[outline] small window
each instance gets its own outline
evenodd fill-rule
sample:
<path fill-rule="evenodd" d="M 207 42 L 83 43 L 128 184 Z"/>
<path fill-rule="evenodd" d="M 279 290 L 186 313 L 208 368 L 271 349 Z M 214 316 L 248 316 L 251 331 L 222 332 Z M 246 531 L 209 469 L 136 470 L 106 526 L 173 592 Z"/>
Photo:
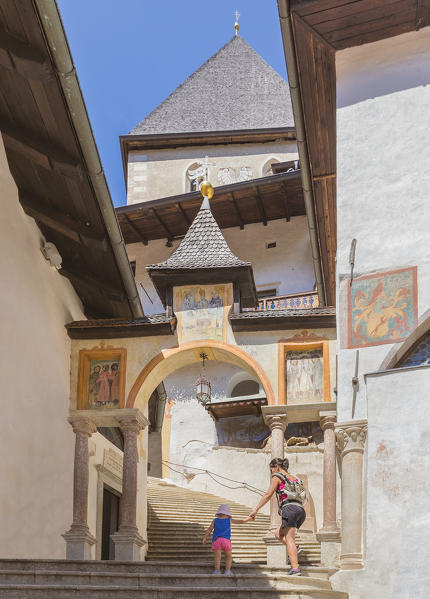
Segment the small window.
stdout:
<path fill-rule="evenodd" d="M 262 299 L 270 297 L 274 297 L 277 295 L 277 291 L 276 288 L 271 288 L 273 289 L 269 289 L 261 290 L 257 291 L 257 297 L 258 299 Z"/>
<path fill-rule="evenodd" d="M 245 380 L 237 384 L 233 389 L 231 393 L 231 397 L 241 397 L 241 396 L 245 397 L 251 395 L 255 395 L 259 393 L 260 388 L 259 383 L 253 380 Z"/>
<path fill-rule="evenodd" d="M 275 242 L 270 242 L 266 243 L 266 249 L 271 249 L 276 247 L 277 243 L 274 241 Z"/>
<path fill-rule="evenodd" d="M 186 172 L 186 179 L 188 186 L 190 192 L 197 191 L 200 189 L 200 185 L 204 179 L 204 168 L 201 164 L 196 162 L 189 166 Z"/>
<path fill-rule="evenodd" d="M 136 261 L 134 260 L 135 261 L 130 261 L 130 264 L 134 278 L 136 275 Z"/>

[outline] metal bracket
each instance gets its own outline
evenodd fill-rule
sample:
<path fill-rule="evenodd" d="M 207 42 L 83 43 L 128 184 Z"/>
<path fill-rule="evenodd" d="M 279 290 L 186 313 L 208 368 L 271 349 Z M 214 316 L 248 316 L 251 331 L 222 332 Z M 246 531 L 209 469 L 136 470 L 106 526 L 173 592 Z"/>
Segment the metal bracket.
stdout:
<path fill-rule="evenodd" d="M 359 369 L 359 350 L 356 350 L 355 372 L 354 376 L 352 378 L 353 393 L 352 406 L 352 418 L 354 418 L 356 405 L 356 401 L 357 393 L 359 388 L 358 367 Z"/>
<path fill-rule="evenodd" d="M 350 287 L 352 284 L 353 276 L 355 261 L 355 255 L 357 240 L 354 238 L 351 243 L 349 259 L 350 269 Z"/>

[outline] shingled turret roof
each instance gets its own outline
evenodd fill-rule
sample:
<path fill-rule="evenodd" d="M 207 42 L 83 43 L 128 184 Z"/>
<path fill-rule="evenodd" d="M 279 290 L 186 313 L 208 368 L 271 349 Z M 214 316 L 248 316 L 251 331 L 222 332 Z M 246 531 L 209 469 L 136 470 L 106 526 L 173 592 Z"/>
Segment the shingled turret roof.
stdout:
<path fill-rule="evenodd" d="M 224 282 L 237 282 L 241 290 L 242 299 L 245 306 L 252 306 L 256 301 L 256 293 L 251 263 L 240 259 L 233 254 L 226 241 L 211 211 L 208 198 L 205 196 L 200 209 L 181 243 L 168 259 L 160 263 L 148 265 L 147 269 L 161 299 L 165 302 L 166 289 L 174 285 L 215 283 Z"/>
<path fill-rule="evenodd" d="M 147 270 L 164 269 L 194 269 L 248 267 L 252 264 L 241 260 L 232 253 L 210 209 L 209 201 L 206 196 L 203 201 L 200 209 L 183 240 L 174 253 L 164 262 L 147 266 Z"/>
<path fill-rule="evenodd" d="M 130 131 L 130 135 L 201 132 L 294 127 L 294 122 L 288 83 L 264 61 L 251 46 L 239 36 L 235 36 L 187 79 L 140 123 Z"/>

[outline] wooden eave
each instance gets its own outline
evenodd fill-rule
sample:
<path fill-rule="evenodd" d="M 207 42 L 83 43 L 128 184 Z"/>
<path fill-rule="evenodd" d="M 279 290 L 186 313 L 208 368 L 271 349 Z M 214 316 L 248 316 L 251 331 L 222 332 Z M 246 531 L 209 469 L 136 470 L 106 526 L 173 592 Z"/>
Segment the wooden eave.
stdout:
<path fill-rule="evenodd" d="M 133 320 L 121 319 L 102 319 L 82 321 L 75 321 L 66 325 L 67 334 L 72 339 L 104 339 L 161 336 L 174 334 L 176 327 L 176 317 L 169 318 L 164 315 L 156 315 Z"/>
<path fill-rule="evenodd" d="M 215 421 L 223 418 L 227 418 L 239 416 L 253 415 L 257 416 L 262 414 L 261 407 L 269 404 L 266 397 L 252 396 L 248 396 L 247 398 L 235 399 L 224 401 L 205 404 L 205 408 Z"/>
<path fill-rule="evenodd" d="M 430 25 L 430 0 L 292 0 L 288 3 L 281 0 L 281 4 L 288 9 L 293 33 L 292 51 L 297 65 L 298 78 L 297 87 L 300 93 L 304 124 L 305 138 L 309 160 L 314 208 L 326 303 L 332 306 L 335 302 L 335 266 L 337 242 L 336 233 L 337 224 L 336 199 L 336 83 L 335 54 L 337 50 L 377 41 Z"/>
<path fill-rule="evenodd" d="M 303 329 L 336 328 L 336 315 L 334 307 L 322 308 L 296 310 L 282 310 L 245 312 L 237 314 L 231 314 L 229 320 L 233 331 L 238 332 Z"/>
<path fill-rule="evenodd" d="M 296 136 L 294 127 L 283 127 L 279 128 L 244 130 L 215 131 L 203 132 L 174 133 L 170 134 L 131 134 L 119 136 L 124 175 L 127 187 L 127 173 L 128 153 L 131 151 L 145 151 L 170 148 L 170 149 L 193 146 L 197 147 L 213 145 L 225 145 L 251 143 L 266 143 L 284 140 L 295 140 Z"/>
<path fill-rule="evenodd" d="M 0 90 L 0 126 L 10 170 L 17 187 L 21 204 L 25 212 L 35 220 L 46 240 L 55 244 L 62 258 L 61 273 L 69 279 L 83 304 L 85 314 L 90 317 L 131 317 L 132 313 L 123 280 L 110 241 L 104 220 L 60 82 L 34 3 L 30 0 L 6 0 L 0 11 L 0 76 L 2 83 Z"/>
<path fill-rule="evenodd" d="M 306 215 L 304 204 L 300 170 L 289 173 L 282 173 L 248 181 L 215 187 L 214 196 L 211 200 L 211 210 L 220 228 L 238 227 L 242 229 L 247 225 L 257 223 L 267 224 L 270 220 L 283 219 L 288 221 L 291 217 Z M 126 243 L 147 243 L 151 240 L 160 239 L 178 239 L 184 236 L 200 208 L 202 197 L 200 192 L 197 191 L 116 208 L 118 220 Z"/>

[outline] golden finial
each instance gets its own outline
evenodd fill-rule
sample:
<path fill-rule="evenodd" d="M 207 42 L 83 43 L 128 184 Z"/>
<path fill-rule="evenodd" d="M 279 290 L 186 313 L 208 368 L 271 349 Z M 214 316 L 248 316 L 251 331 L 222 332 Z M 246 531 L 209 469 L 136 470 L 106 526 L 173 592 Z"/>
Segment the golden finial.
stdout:
<path fill-rule="evenodd" d="M 239 30 L 239 21 L 240 14 L 236 9 L 235 14 L 235 25 L 234 23 L 235 34 L 237 37 Z"/>
<path fill-rule="evenodd" d="M 200 184 L 200 190 L 202 194 L 203 197 L 207 197 L 210 201 L 214 194 L 214 190 L 212 185 L 209 181 L 205 180 Z"/>

